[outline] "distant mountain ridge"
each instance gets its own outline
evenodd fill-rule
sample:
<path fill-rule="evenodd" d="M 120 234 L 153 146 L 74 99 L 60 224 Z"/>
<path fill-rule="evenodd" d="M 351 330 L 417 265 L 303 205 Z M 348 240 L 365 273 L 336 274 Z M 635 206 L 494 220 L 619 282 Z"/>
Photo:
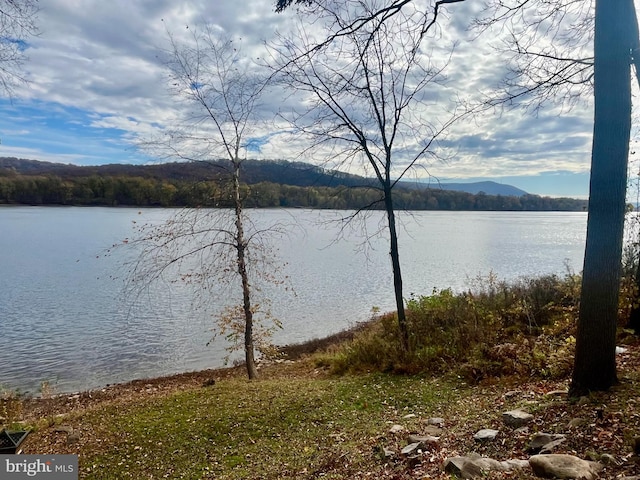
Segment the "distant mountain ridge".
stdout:
<path fill-rule="evenodd" d="M 519 197 L 530 194 L 529 193 L 512 185 L 499 183 L 492 181 L 479 181 L 481 182 L 461 183 L 446 183 L 432 182 L 428 184 L 419 183 L 417 188 L 426 188 L 447 190 L 454 191 L 460 191 L 470 193 L 475 195 L 481 193 L 489 195 L 514 196 Z"/>
<path fill-rule="evenodd" d="M 51 174 L 63 177 L 74 177 L 95 175 L 116 176 L 134 176 L 159 179 L 194 181 L 215 180 L 225 175 L 229 163 L 219 159 L 209 162 L 174 162 L 142 165 L 120 164 L 110 164 L 94 166 L 81 166 L 7 157 L 0 157 L 0 171 L 4 169 L 27 175 L 42 175 Z M 329 170 L 301 162 L 292 162 L 284 160 L 249 160 L 243 161 L 242 180 L 249 184 L 268 182 L 299 186 L 369 186 L 374 180 L 334 170 Z"/>
<path fill-rule="evenodd" d="M 51 174 L 67 177 L 90 176 L 88 175 L 136 176 L 160 179 L 185 180 L 214 180 L 223 174 L 224 161 L 204 162 L 173 162 L 158 164 L 137 165 L 123 164 L 110 164 L 95 166 L 81 166 L 10 157 L 0 157 L 0 170 L 4 169 L 27 175 L 36 175 Z M 301 162 L 292 162 L 284 160 L 246 160 L 243 166 L 242 179 L 249 184 L 269 182 L 305 187 L 310 186 L 361 186 L 376 185 L 376 180 L 335 170 L 331 170 Z M 410 189 L 425 189 L 458 191 L 476 194 L 483 192 L 488 195 L 516 196 L 520 197 L 528 193 L 514 186 L 488 181 L 465 183 L 414 182 L 402 181 L 398 185 Z"/>

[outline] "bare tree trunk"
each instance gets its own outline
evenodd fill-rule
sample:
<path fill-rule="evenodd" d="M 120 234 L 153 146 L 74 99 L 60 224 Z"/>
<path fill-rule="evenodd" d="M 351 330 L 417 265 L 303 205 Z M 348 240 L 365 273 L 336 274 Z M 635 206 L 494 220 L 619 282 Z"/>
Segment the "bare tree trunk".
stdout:
<path fill-rule="evenodd" d="M 595 38 L 595 77 L 594 81 L 595 113 L 587 235 L 574 368 L 570 391 L 573 397 L 594 390 L 605 390 L 617 382 L 615 358 L 615 347 L 624 221 L 628 150 L 630 134 L 631 94 L 630 87 L 630 56 L 631 44 L 628 30 L 624 28 L 628 23 L 628 0 L 596 0 Z"/>
<path fill-rule="evenodd" d="M 243 297 L 243 309 L 245 320 L 244 342 L 246 367 L 249 380 L 258 378 L 258 374 L 255 362 L 253 336 L 253 314 L 251 304 L 250 285 L 246 265 L 246 244 L 244 236 L 243 213 L 243 204 L 240 195 L 240 185 L 239 178 L 241 162 L 236 159 L 233 163 L 233 181 L 235 214 L 236 236 L 237 262 L 238 272 L 241 278 Z"/>
<path fill-rule="evenodd" d="M 390 236 L 390 253 L 392 265 L 395 298 L 399 329 L 401 337 L 401 344 L 405 352 L 409 352 L 409 333 L 404 306 L 402 276 L 401 271 L 397 233 L 394 208 L 392 198 L 392 189 L 389 180 L 386 180 L 384 188 L 384 200 Z"/>

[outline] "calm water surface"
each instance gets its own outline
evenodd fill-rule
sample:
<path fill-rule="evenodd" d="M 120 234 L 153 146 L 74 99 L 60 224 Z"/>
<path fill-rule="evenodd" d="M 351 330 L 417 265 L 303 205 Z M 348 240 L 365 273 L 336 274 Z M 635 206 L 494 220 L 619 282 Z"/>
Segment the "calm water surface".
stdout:
<path fill-rule="evenodd" d="M 114 244 L 134 235 L 133 223 L 162 223 L 176 211 L 161 209 L 124 209 L 57 207 L 0 207 L 0 333 L 3 341 L 0 350 L 0 387 L 36 392 L 44 380 L 61 392 L 92 388 L 133 379 L 221 366 L 228 346 L 219 340 L 208 346 L 214 324 L 214 316 L 229 304 L 229 292 L 213 292 L 206 310 L 193 301 L 196 286 L 168 282 L 156 285 L 138 296 L 124 294 L 125 265 L 135 253 L 125 248 L 105 257 L 105 251 Z M 265 291 L 272 301 L 272 314 L 281 320 L 284 328 L 274 336 L 277 343 L 297 342 L 333 333 L 369 317 L 372 306 L 391 311 L 394 304 L 387 238 L 381 234 L 364 243 L 363 230 L 371 235 L 378 231 L 383 217 L 379 212 L 343 231 L 335 221 L 350 212 L 298 210 L 257 210 L 250 213 L 259 226 L 282 220 L 296 226 L 277 242 L 278 260 L 295 294 L 282 288 Z M 400 251 L 406 293 L 428 294 L 435 288 L 466 289 L 474 278 L 492 272 L 502 279 L 553 273 L 565 274 L 567 265 L 575 271 L 581 271 L 586 225 L 586 213 L 488 212 L 416 212 L 401 214 Z"/>

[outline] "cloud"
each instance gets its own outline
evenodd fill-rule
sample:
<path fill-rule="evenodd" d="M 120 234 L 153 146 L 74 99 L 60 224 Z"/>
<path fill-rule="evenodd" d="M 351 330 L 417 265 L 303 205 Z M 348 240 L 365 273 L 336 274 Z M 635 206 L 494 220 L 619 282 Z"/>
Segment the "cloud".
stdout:
<path fill-rule="evenodd" d="M 264 44 L 296 28 L 310 36 L 323 37 L 318 24 L 299 17 L 295 8 L 276 15 L 273 0 L 254 0 L 247 2 L 232 0 L 192 0 L 177 2 L 170 0 L 149 0 L 101 2 L 97 0 L 40 0 L 39 23 L 41 34 L 26 45 L 26 73 L 30 82 L 13 103 L 0 102 L 3 114 L 0 118 L 0 155 L 18 154 L 35 158 L 84 163 L 147 162 L 151 159 L 136 149 L 138 139 L 152 137 L 190 112 L 169 94 L 165 64 L 169 30 L 178 41 L 189 41 L 192 32 L 210 24 L 237 40 L 251 61 L 263 64 L 269 56 Z M 439 176 L 456 178 L 522 176 L 539 176 L 561 171 L 581 175 L 588 171 L 592 116 L 588 106 L 579 106 L 567 113 L 551 106 L 534 117 L 516 109 L 457 125 L 439 142 L 445 162 L 425 157 L 426 170 Z M 467 24 L 480 8 L 476 1 L 450 5 L 442 10 L 441 24 L 424 46 L 424 53 L 437 59 L 453 50 L 445 73 L 447 81 L 429 92 L 429 100 L 442 104 L 460 97 L 473 98 L 499 83 L 506 73 L 506 60 L 496 55 L 491 44 L 499 41 L 498 37 L 476 39 Z M 270 125 L 260 125 L 252 131 L 247 143 L 249 152 L 262 158 L 310 160 L 305 139 L 289 137 L 290 125 L 275 117 Z M 305 110 L 305 99 L 283 85 L 268 91 L 260 106 L 261 117 Z M 401 169 L 417 146 L 400 151 L 398 163 Z M 431 112 L 427 110 L 415 115 L 432 121 Z M 329 159 L 334 152 L 328 150 L 315 157 Z"/>

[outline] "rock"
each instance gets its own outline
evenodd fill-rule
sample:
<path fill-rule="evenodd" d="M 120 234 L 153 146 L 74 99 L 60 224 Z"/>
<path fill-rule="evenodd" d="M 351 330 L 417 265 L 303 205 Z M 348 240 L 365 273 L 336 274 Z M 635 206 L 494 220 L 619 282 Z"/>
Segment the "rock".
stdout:
<path fill-rule="evenodd" d="M 595 480 L 599 471 L 603 468 L 600 463 L 587 461 L 571 455 L 561 454 L 549 454 L 547 455 L 534 455 L 529 459 L 529 463 L 532 469 L 537 476 L 545 478 L 571 479 L 588 480 Z"/>
<path fill-rule="evenodd" d="M 395 451 L 386 447 L 382 447 L 381 453 L 385 459 L 391 458 L 395 456 Z"/>
<path fill-rule="evenodd" d="M 444 468 L 446 472 L 452 474 L 456 477 L 468 479 L 484 477 L 487 472 L 493 470 L 507 472 L 528 467 L 529 463 L 527 460 L 513 459 L 501 462 L 493 459 L 481 456 L 477 454 L 470 454 L 465 457 L 452 457 L 447 459 L 444 464 Z"/>
<path fill-rule="evenodd" d="M 439 417 L 432 417 L 427 420 L 427 424 L 429 425 L 433 425 L 437 427 L 441 427 L 444 425 L 445 421 L 443 418 Z"/>
<path fill-rule="evenodd" d="M 483 474 L 482 469 L 471 460 L 466 457 L 452 457 L 446 459 L 444 463 L 444 470 L 455 477 L 465 479 L 471 479 L 481 477 Z"/>
<path fill-rule="evenodd" d="M 554 448 L 566 440 L 565 435 L 557 434 L 552 434 L 540 432 L 533 435 L 533 436 L 527 449 L 528 452 L 536 454 L 537 453 L 541 453 L 544 449 L 544 453 L 550 453 L 552 450 Z"/>
<path fill-rule="evenodd" d="M 616 345 L 615 352 L 615 353 L 619 355 L 620 354 L 627 352 L 628 349 L 623 347 L 617 346 Z"/>
<path fill-rule="evenodd" d="M 512 459 L 504 461 L 500 463 L 509 467 L 506 471 L 511 471 L 520 469 L 529 468 L 529 460 L 519 459 Z"/>
<path fill-rule="evenodd" d="M 546 396 L 550 397 L 563 396 L 568 395 L 568 390 L 553 390 L 546 393 Z"/>
<path fill-rule="evenodd" d="M 80 436 L 79 432 L 75 431 L 73 431 L 68 434 L 67 439 L 67 445 L 70 445 L 76 443 L 80 441 Z"/>
<path fill-rule="evenodd" d="M 509 411 L 502 414 L 503 421 L 506 425 L 513 428 L 518 428 L 523 426 L 531 422 L 534 418 L 534 416 L 520 409 Z"/>
<path fill-rule="evenodd" d="M 504 394 L 503 397 L 506 399 L 512 398 L 521 394 L 521 392 L 517 391 L 513 390 L 515 391 L 509 391 Z"/>
<path fill-rule="evenodd" d="M 495 439 L 499 432 L 498 430 L 490 429 L 481 429 L 475 434 L 473 438 L 477 441 L 486 441 L 493 440 Z"/>
<path fill-rule="evenodd" d="M 541 454 L 548 454 L 552 453 L 554 449 L 564 442 L 566 440 L 565 438 L 561 438 L 544 445 L 538 453 Z"/>
<path fill-rule="evenodd" d="M 439 437 L 428 435 L 423 436 L 421 435 L 409 435 L 408 440 L 409 443 L 419 443 L 425 448 L 429 446 L 437 445 L 439 442 Z"/>
<path fill-rule="evenodd" d="M 588 424 L 588 420 L 581 418 L 574 418 L 568 423 L 568 427 L 570 428 L 574 428 L 582 426 Z"/>
<path fill-rule="evenodd" d="M 73 428 L 71 426 L 67 425 L 59 425 L 54 428 L 54 432 L 59 433 L 65 433 L 70 434 L 73 430 Z"/>
<path fill-rule="evenodd" d="M 412 455 L 410 454 L 416 453 L 421 446 L 421 442 L 415 442 L 406 446 L 402 449 L 400 453 L 405 456 Z"/>
<path fill-rule="evenodd" d="M 405 419 L 411 419 L 416 417 L 416 414 L 411 413 L 411 414 L 404 415 L 402 418 Z"/>
<path fill-rule="evenodd" d="M 613 455 L 605 453 L 600 456 L 599 460 L 602 464 L 607 465 L 616 465 L 620 464 L 618 462 Z"/>
<path fill-rule="evenodd" d="M 393 434 L 402 432 L 406 429 L 401 425 L 395 424 L 390 428 L 389 432 Z"/>

